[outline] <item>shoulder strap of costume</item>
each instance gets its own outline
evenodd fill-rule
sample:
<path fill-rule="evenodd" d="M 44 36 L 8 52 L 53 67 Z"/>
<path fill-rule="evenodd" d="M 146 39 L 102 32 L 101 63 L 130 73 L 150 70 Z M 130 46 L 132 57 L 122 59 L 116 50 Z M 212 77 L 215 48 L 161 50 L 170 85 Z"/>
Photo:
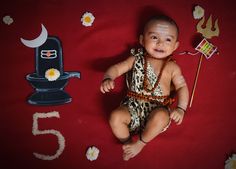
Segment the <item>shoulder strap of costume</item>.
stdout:
<path fill-rule="evenodd" d="M 136 57 L 139 57 L 144 55 L 143 49 L 142 48 L 138 48 L 137 50 L 134 48 L 133 47 L 130 51 L 130 54 Z"/>

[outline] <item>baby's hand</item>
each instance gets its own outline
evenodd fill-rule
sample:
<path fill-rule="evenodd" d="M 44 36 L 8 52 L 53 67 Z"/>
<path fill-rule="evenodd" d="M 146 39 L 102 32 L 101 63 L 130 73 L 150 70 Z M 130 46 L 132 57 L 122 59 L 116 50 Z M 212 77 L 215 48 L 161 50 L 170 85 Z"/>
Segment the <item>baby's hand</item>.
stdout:
<path fill-rule="evenodd" d="M 182 123 L 185 111 L 182 109 L 177 107 L 177 108 L 172 111 L 170 115 L 170 118 L 176 122 L 178 126 L 179 125 Z"/>
<path fill-rule="evenodd" d="M 110 90 L 114 89 L 115 83 L 113 82 L 115 81 L 109 78 L 108 79 L 104 79 L 101 84 L 100 89 L 101 92 L 103 93 L 110 92 Z"/>

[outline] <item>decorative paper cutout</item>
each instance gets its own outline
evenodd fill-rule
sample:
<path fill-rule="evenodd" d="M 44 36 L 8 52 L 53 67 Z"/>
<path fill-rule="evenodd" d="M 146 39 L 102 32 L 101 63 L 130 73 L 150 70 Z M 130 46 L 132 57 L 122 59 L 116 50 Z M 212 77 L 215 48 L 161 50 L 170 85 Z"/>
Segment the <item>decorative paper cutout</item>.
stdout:
<path fill-rule="evenodd" d="M 52 50 L 48 49 L 50 50 L 41 50 L 41 58 L 46 59 L 53 59 L 57 57 L 57 51 L 56 50 Z"/>
<path fill-rule="evenodd" d="M 191 95 L 189 107 L 193 106 L 192 105 L 193 100 L 197 83 L 199 74 L 201 68 L 201 64 L 203 59 L 203 55 L 208 59 L 215 53 L 217 52 L 217 47 L 212 44 L 205 39 L 209 39 L 215 36 L 219 36 L 219 32 L 218 19 L 215 21 L 214 30 L 212 30 L 212 18 L 211 14 L 208 20 L 207 19 L 206 27 L 204 28 L 202 28 L 203 23 L 204 25 L 205 18 L 204 13 L 204 9 L 198 5 L 194 8 L 193 15 L 195 20 L 196 19 L 200 19 L 202 16 L 202 18 L 198 23 L 196 27 L 197 28 L 197 32 L 201 33 L 204 38 L 195 49 L 202 54 L 200 56 L 197 70 L 194 82 L 192 93 Z"/>
<path fill-rule="evenodd" d="M 201 6 L 197 5 L 194 9 L 193 14 L 194 19 L 198 19 L 203 18 L 198 22 L 197 27 L 197 32 L 201 33 L 206 39 L 209 39 L 215 36 L 219 36 L 220 31 L 219 28 L 218 24 L 218 20 L 217 18 L 214 24 L 214 26 L 213 28 L 212 21 L 212 16 L 211 14 L 207 21 L 204 29 L 202 26 L 204 25 L 205 19 L 204 13 L 205 13 L 203 8 Z"/>
<path fill-rule="evenodd" d="M 57 69 L 51 68 L 52 69 L 48 69 L 45 73 L 45 78 L 49 80 L 47 81 L 54 81 L 58 79 L 60 77 L 60 73 Z"/>
<path fill-rule="evenodd" d="M 97 147 L 93 146 L 91 147 L 89 147 L 86 153 L 86 156 L 88 160 L 93 161 L 97 159 L 100 151 L 99 150 Z"/>
<path fill-rule="evenodd" d="M 48 35 L 48 33 L 46 29 L 42 23 L 41 25 L 42 29 L 40 35 L 36 38 L 32 40 L 27 40 L 22 38 L 20 39 L 22 43 L 26 46 L 31 48 L 35 48 L 40 46 L 46 42 Z"/>
<path fill-rule="evenodd" d="M 95 18 L 93 14 L 89 12 L 85 12 L 82 17 L 81 19 L 82 25 L 87 26 L 85 27 L 92 26 L 93 22 L 94 22 Z"/>
<path fill-rule="evenodd" d="M 11 16 L 8 15 L 3 17 L 3 22 L 8 25 L 11 25 L 13 22 L 14 21 L 12 17 L 11 19 Z"/>
<path fill-rule="evenodd" d="M 209 59 L 215 52 L 216 54 L 217 49 L 218 48 L 209 42 L 204 38 L 198 45 L 195 49 L 203 54 L 206 58 L 207 59 Z"/>
<path fill-rule="evenodd" d="M 80 72 L 64 72 L 63 67 L 63 61 L 62 48 L 61 43 L 57 37 L 48 37 L 45 43 L 35 49 L 36 50 L 35 55 L 36 60 L 35 69 L 36 72 L 27 75 L 26 78 L 30 84 L 34 87 L 35 91 L 28 99 L 28 103 L 35 105 L 55 105 L 68 103 L 72 101 L 72 99 L 68 93 L 64 91 L 64 88 L 68 83 L 69 78 L 74 77 L 80 78 Z"/>
<path fill-rule="evenodd" d="M 205 12 L 203 8 L 201 6 L 197 5 L 198 6 L 195 6 L 193 13 L 194 20 L 195 19 L 199 19 L 203 17 L 204 16 L 204 12 Z"/>
<path fill-rule="evenodd" d="M 205 21 L 205 17 L 204 17 L 198 22 L 197 27 L 197 32 L 201 33 L 203 36 L 204 37 L 208 39 L 210 39 L 215 36 L 219 36 L 220 31 L 219 28 L 218 23 L 218 19 L 216 19 L 213 29 L 212 26 L 213 26 L 212 23 L 212 15 L 210 15 L 210 17 L 208 19 L 206 23 L 206 27 L 204 28 L 202 28 L 202 24 L 203 25 Z"/>

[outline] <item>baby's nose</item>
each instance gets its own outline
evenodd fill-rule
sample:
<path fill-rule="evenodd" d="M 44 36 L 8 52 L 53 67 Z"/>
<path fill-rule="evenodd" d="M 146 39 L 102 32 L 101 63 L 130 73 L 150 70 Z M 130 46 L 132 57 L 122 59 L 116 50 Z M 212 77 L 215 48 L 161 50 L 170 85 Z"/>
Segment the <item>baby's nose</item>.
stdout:
<path fill-rule="evenodd" d="M 158 45 L 163 45 L 165 43 L 163 41 L 159 39 L 156 43 Z"/>

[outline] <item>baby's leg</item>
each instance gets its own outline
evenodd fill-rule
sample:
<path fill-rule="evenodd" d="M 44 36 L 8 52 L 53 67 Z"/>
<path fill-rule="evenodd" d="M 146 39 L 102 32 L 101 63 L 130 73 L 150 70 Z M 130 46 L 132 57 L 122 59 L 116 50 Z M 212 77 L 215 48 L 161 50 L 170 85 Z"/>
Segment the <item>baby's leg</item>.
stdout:
<path fill-rule="evenodd" d="M 153 111 L 152 111 L 147 122 L 145 129 L 141 134 L 140 139 L 135 142 L 128 144 L 123 146 L 124 152 L 124 160 L 128 160 L 133 157 L 137 155 L 143 148 L 146 144 L 148 142 L 155 138 L 156 136 L 162 132 L 164 128 L 168 125 L 169 121 L 169 114 L 167 110 L 165 109 L 157 109 Z"/>
<path fill-rule="evenodd" d="M 158 134 L 160 134 L 163 130 L 169 123 L 170 119 L 168 110 L 167 110 L 164 108 L 159 108 L 161 109 L 157 109 L 153 110 L 149 116 L 145 129 L 141 135 L 141 137 L 144 142 L 148 142 L 155 138 Z"/>
<path fill-rule="evenodd" d="M 127 107 L 121 106 L 120 106 L 111 113 L 109 122 L 112 129 L 113 134 L 123 143 L 127 142 L 129 140 L 130 136 L 129 130 L 128 127 L 129 122 L 130 124 L 131 118 L 131 117 Z"/>

